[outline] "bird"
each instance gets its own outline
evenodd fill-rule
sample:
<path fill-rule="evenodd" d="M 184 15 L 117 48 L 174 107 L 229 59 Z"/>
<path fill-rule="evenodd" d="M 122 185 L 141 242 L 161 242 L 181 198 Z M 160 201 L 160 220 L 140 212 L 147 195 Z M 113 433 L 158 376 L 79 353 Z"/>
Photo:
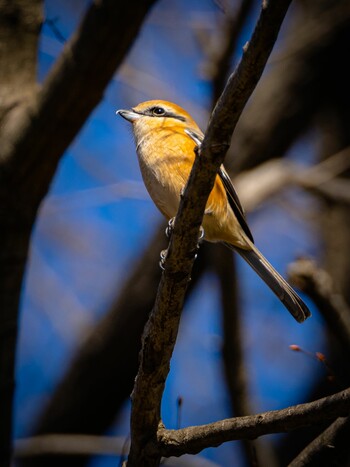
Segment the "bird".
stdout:
<path fill-rule="evenodd" d="M 128 110 L 123 109 L 117 110 L 116 114 L 131 122 L 141 174 L 148 193 L 159 210 L 169 220 L 174 219 L 195 159 L 197 150 L 204 138 L 203 133 L 189 113 L 175 103 L 161 100 L 148 100 Z M 223 165 L 221 165 L 208 198 L 203 218 L 204 240 L 215 243 L 220 242 L 236 252 L 245 260 L 270 288 L 281 301 L 297 322 L 304 322 L 311 314 L 307 306 L 292 287 L 272 266 L 255 245 L 253 236 L 248 225 L 242 205 L 230 178 Z"/>

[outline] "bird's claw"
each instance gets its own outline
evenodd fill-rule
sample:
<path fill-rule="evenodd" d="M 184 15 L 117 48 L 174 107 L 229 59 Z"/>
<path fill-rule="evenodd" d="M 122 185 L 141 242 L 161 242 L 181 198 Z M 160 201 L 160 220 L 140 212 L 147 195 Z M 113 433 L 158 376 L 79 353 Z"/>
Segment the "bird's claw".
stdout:
<path fill-rule="evenodd" d="M 198 254 L 197 252 L 200 247 L 200 244 L 203 239 L 205 235 L 205 231 L 201 225 L 199 231 L 198 241 L 195 252 L 193 252 L 194 254 L 194 260 L 197 258 Z M 167 257 L 168 251 L 168 249 L 166 249 L 161 251 L 159 265 L 162 270 L 165 270 L 165 262 Z M 168 225 L 165 232 L 167 237 L 169 238 L 171 236 L 173 229 L 175 221 L 175 217 L 169 220 Z"/>
<path fill-rule="evenodd" d="M 168 226 L 166 228 L 165 233 L 168 238 L 170 238 L 171 234 L 172 234 L 175 222 L 175 216 L 168 221 Z"/>
<path fill-rule="evenodd" d="M 199 231 L 198 244 L 198 248 L 200 243 L 202 241 L 205 235 L 205 232 L 203 227 L 201 225 Z"/>
<path fill-rule="evenodd" d="M 160 258 L 159 265 L 160 267 L 164 272 L 165 268 L 164 266 L 168 251 L 167 249 L 160 251 Z"/>

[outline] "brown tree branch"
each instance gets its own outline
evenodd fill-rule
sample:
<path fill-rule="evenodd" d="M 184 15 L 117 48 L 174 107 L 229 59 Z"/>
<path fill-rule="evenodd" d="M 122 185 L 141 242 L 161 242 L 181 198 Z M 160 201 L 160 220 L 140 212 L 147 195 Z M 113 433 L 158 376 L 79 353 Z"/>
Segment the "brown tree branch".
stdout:
<path fill-rule="evenodd" d="M 338 444 L 341 439 L 341 444 L 348 446 L 348 432 L 350 425 L 350 417 L 339 417 L 322 433 L 309 444 L 287 467 L 327 467 L 331 465 L 335 465 L 335 460 L 337 465 L 345 465 L 348 457 L 348 453 L 346 453 L 345 458 L 342 459 L 344 453 L 339 452 Z"/>
<path fill-rule="evenodd" d="M 26 103 L 25 99 L 35 91 L 36 84 L 37 52 L 38 39 L 43 18 L 42 5 L 42 0 L 32 0 L 24 3 L 19 0 L 12 0 L 14 1 L 1 2 L 0 9 L 0 85 L 0 123 L 4 120 L 7 114 L 12 111 L 17 107 Z"/>
<path fill-rule="evenodd" d="M 325 183 L 327 184 L 313 186 L 305 185 L 306 189 L 323 200 L 335 203 L 344 204 L 350 204 L 350 181 L 348 180 L 338 178 Z"/>
<path fill-rule="evenodd" d="M 91 3 L 79 28 L 70 41 L 67 42 L 61 55 L 53 67 L 40 90 L 33 97 L 32 101 L 15 120 L 9 115 L 4 124 L 3 131 L 4 137 L 0 152 L 0 159 L 16 169 L 6 171 L 4 178 L 8 184 L 17 184 L 22 200 L 28 202 L 28 195 L 37 205 L 46 192 L 60 157 L 76 135 L 90 113 L 102 98 L 104 90 L 118 66 L 122 61 L 138 33 L 145 16 L 155 0 L 143 0 L 136 3 L 131 10 L 129 4 L 106 0 Z"/>
<path fill-rule="evenodd" d="M 337 176 L 344 174 L 350 167 L 350 147 L 345 147 L 345 148 L 303 172 L 299 171 L 294 173 L 295 182 L 306 190 L 316 195 L 326 201 L 350 204 L 350 183 L 348 178 L 341 178 Z"/>
<path fill-rule="evenodd" d="M 148 447 L 154 444 L 160 422 L 160 406 L 171 357 L 175 343 L 183 301 L 194 259 L 199 229 L 209 193 L 212 188 L 217 171 L 224 158 L 232 133 L 246 103 L 259 80 L 276 39 L 282 22 L 289 6 L 291 0 L 273 1 L 263 3 L 261 14 L 251 40 L 236 71 L 229 79 L 226 87 L 213 112 L 200 151 L 200 155 L 196 160 L 176 218 L 173 234 L 171 238 L 165 268 L 159 287 L 155 305 L 145 329 L 139 370 L 132 397 L 131 434 L 131 446 L 128 462 L 129 467 L 159 465 L 161 455 L 156 451 L 149 452 Z"/>
<path fill-rule="evenodd" d="M 347 179 L 338 177 L 350 168 L 350 152 L 349 148 L 345 148 L 321 162 L 310 167 L 305 168 L 298 164 L 281 159 L 272 159 L 240 174 L 234 179 L 234 183 L 246 212 L 256 209 L 261 204 L 273 196 L 277 195 L 284 189 L 295 186 L 300 187 L 322 199 L 337 201 L 342 203 L 346 203 L 350 202 L 349 183 Z"/>
<path fill-rule="evenodd" d="M 207 74 L 211 79 L 213 88 L 212 99 L 214 103 L 218 100 L 225 86 L 229 72 L 231 68 L 232 57 L 236 49 L 238 38 L 250 12 L 253 4 L 253 0 L 241 0 L 238 5 L 232 5 L 225 14 L 225 18 L 220 30 L 215 33 L 215 38 L 209 43 L 207 52 L 208 56 L 208 63 L 204 65 Z M 217 44 L 217 36 L 220 35 L 220 44 Z"/>
<path fill-rule="evenodd" d="M 179 456 L 188 451 L 195 453 L 209 446 L 221 444 L 222 440 L 217 441 L 221 432 L 228 438 L 233 440 L 242 439 L 252 439 L 266 434 L 293 430 L 305 426 L 310 426 L 326 420 L 337 419 L 329 428 L 295 459 L 303 461 L 313 459 L 318 456 L 341 435 L 344 428 L 349 422 L 349 418 L 338 418 L 337 415 L 347 414 L 350 410 L 350 389 L 341 392 L 313 402 L 293 406 L 286 409 L 267 412 L 260 414 L 223 420 L 212 424 L 186 428 L 179 430 L 171 430 L 161 429 L 158 434 L 158 442 L 160 448 L 166 457 Z M 83 435 L 63 435 L 53 434 L 18 440 L 16 444 L 16 457 L 33 457 L 49 453 L 68 454 L 121 454 L 128 442 L 124 438 L 114 437 Z M 289 466 L 306 465 L 305 463 L 293 463 Z"/>
<path fill-rule="evenodd" d="M 14 368 L 17 333 L 17 323 L 21 284 L 27 252 L 32 221 L 25 217 L 18 220 L 16 210 L 12 210 L 12 201 L 18 189 L 16 185 L 9 188 L 2 180 L 0 186 L 0 348 L 0 467 L 6 467 L 10 464 L 12 427 L 12 404 L 14 388 Z M 5 143 L 2 129 L 5 121 L 10 114 L 16 117 L 23 106 L 27 105 L 28 98 L 35 92 L 36 85 L 37 48 L 42 19 L 42 2 L 38 0 L 26 1 L 14 0 L 0 2 L 0 172 L 3 168 L 2 149 Z"/>
<path fill-rule="evenodd" d="M 333 420 L 341 416 L 347 416 L 350 412 L 350 388 L 332 395 L 309 403 L 301 404 L 284 409 L 262 413 L 256 415 L 229 419 L 205 425 L 175 430 L 160 429 L 158 433 L 158 443 L 162 456 L 179 456 L 186 452 L 194 454 L 210 446 L 217 446 L 227 441 L 242 439 L 253 439 L 266 434 L 286 432 L 303 427 L 317 424 L 326 420 Z"/>
<path fill-rule="evenodd" d="M 306 258 L 302 258 L 289 265 L 288 274 L 290 281 L 311 298 L 326 321 L 328 326 L 341 342 L 344 348 L 350 349 L 350 310 L 343 296 L 334 290 L 332 279 L 326 271 L 317 267 L 314 261 Z"/>

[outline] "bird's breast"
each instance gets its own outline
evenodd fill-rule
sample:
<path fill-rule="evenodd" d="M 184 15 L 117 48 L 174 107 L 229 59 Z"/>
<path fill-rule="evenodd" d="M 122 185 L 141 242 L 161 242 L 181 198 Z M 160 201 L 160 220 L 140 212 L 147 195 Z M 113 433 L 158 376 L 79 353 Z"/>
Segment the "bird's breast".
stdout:
<path fill-rule="evenodd" d="M 140 139 L 137 143 L 137 152 L 142 176 L 146 187 L 153 201 L 164 215 L 169 218 L 174 217 L 177 212 L 180 200 L 180 195 L 188 179 L 192 166 L 194 158 L 194 143 L 191 142 L 191 148 L 187 151 L 187 147 L 184 143 L 185 135 L 182 137 L 173 132 L 165 132 L 154 137 Z"/>

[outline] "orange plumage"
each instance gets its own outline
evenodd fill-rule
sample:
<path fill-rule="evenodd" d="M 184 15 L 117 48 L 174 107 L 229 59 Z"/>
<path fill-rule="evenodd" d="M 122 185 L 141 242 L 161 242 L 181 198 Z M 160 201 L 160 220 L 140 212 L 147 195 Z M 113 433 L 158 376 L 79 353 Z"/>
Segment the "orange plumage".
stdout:
<path fill-rule="evenodd" d="M 203 140 L 203 134 L 197 124 L 185 110 L 175 104 L 159 100 L 155 100 L 142 103 L 130 110 L 120 110 L 116 112 L 133 124 L 133 130 L 141 172 L 146 187 L 153 201 L 167 219 L 175 217 L 178 209 L 182 192 L 185 186 L 195 159 L 195 147 Z M 310 315 L 308 308 L 292 288 L 268 262 L 254 245 L 253 238 L 246 221 L 242 207 L 228 175 L 222 165 L 215 180 L 214 186 L 208 198 L 202 224 L 204 230 L 205 240 L 213 242 L 222 242 L 239 253 L 254 269 L 281 300 L 297 321 L 302 322 Z"/>

